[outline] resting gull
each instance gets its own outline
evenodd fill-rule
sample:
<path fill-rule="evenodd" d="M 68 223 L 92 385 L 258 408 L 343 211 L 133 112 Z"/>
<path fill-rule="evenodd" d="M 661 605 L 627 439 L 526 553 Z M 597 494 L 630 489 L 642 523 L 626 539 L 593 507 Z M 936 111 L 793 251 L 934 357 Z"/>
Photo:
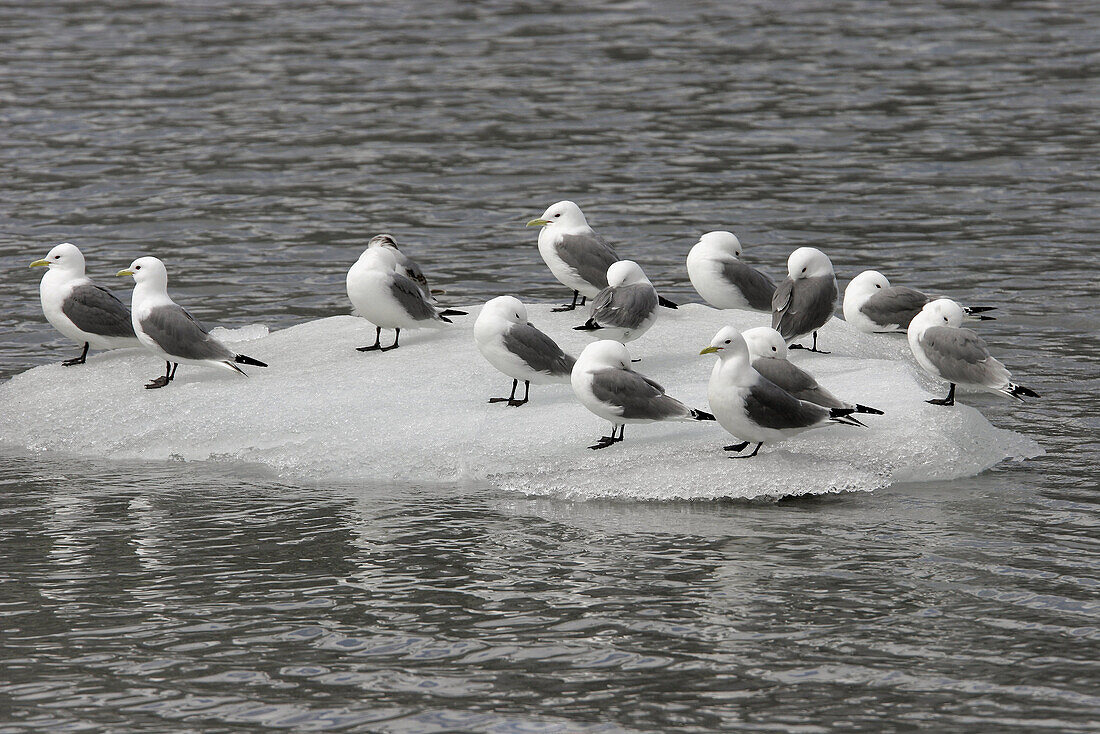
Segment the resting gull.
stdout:
<path fill-rule="evenodd" d="M 45 258 L 32 262 L 31 267 L 49 267 L 40 282 L 40 300 L 45 317 L 60 333 L 84 346 L 81 355 L 61 362 L 63 366 L 71 366 L 85 363 L 89 348 L 109 349 L 141 346 L 134 332 L 129 310 L 113 293 L 92 281 L 85 273 L 85 258 L 76 246 L 66 242 L 54 246 Z"/>
<path fill-rule="evenodd" d="M 927 400 L 931 404 L 953 406 L 956 385 L 984 391 L 1002 393 L 1022 401 L 1024 396 L 1038 398 L 1038 394 L 1029 388 L 1012 383 L 1010 373 L 1002 363 L 992 357 L 984 340 L 970 329 L 960 328 L 966 314 L 959 304 L 949 299 L 938 299 L 924 306 L 921 312 L 910 322 L 907 333 L 909 344 L 918 364 L 928 373 L 949 383 L 949 392 L 945 398 Z"/>
<path fill-rule="evenodd" d="M 591 303 L 591 315 L 585 324 L 575 327 L 575 330 L 589 331 L 598 338 L 610 339 L 624 343 L 632 341 L 643 335 L 655 322 L 659 305 L 657 292 L 639 265 L 633 261 L 623 260 L 612 264 L 607 271 L 608 286 L 600 291 Z"/>
<path fill-rule="evenodd" d="M 800 247 L 788 257 L 788 277 L 778 285 L 772 300 L 772 328 L 776 329 L 788 343 L 804 335 L 812 333 L 813 345 L 808 351 L 824 353 L 817 349 L 817 330 L 827 323 L 832 315 L 838 294 L 837 284 L 831 261 L 823 252 L 814 248 Z M 790 349 L 807 349 L 800 344 L 791 344 Z"/>
<path fill-rule="evenodd" d="M 572 370 L 571 381 L 574 392 L 581 403 L 592 413 L 612 423 L 612 430 L 610 436 L 603 436 L 589 449 L 601 449 L 622 441 L 625 423 L 647 423 L 666 420 L 689 421 L 715 420 L 711 414 L 690 408 L 679 401 L 666 395 L 662 386 L 628 367 L 632 359 L 623 343 L 611 340 L 600 340 L 585 347 Z"/>
<path fill-rule="evenodd" d="M 528 316 L 526 307 L 517 297 L 501 296 L 492 299 L 483 306 L 475 322 L 474 335 L 479 351 L 492 366 L 512 379 L 512 391 L 508 398 L 498 397 L 490 398 L 489 403 L 503 402 L 516 407 L 528 403 L 530 384 L 569 383 L 575 358 L 567 354 L 549 337 L 526 320 Z M 522 400 L 517 400 L 515 395 L 520 379 L 524 382 L 525 393 Z"/>
<path fill-rule="evenodd" d="M 719 358 L 712 372 L 708 387 L 708 400 L 719 424 L 743 443 L 723 447 L 728 451 L 742 451 L 755 441 L 756 445 L 751 454 L 730 458 L 748 458 L 756 456 L 763 443 L 779 441 L 810 429 L 834 423 L 853 425 L 864 425 L 849 416 L 856 410 L 852 408 L 826 408 L 797 398 L 761 375 L 752 366 L 747 345 L 741 333 L 733 327 L 723 327 L 700 354 L 716 354 Z"/>
<path fill-rule="evenodd" d="M 540 218 L 529 221 L 526 226 L 541 226 L 538 239 L 538 247 L 541 255 L 553 274 L 560 282 L 573 290 L 573 300 L 570 304 L 554 309 L 554 311 L 574 310 L 580 297 L 580 305 L 584 305 L 586 297 L 593 297 L 608 285 L 606 273 L 610 265 L 619 260 L 616 250 L 591 228 L 579 207 L 573 201 L 560 201 L 548 207 Z"/>
<path fill-rule="evenodd" d="M 385 248 L 393 254 L 397 264 L 397 271 L 416 283 L 420 289 L 428 299 L 434 301 L 433 291 L 430 287 L 426 277 L 418 263 L 398 248 L 395 238 L 391 234 L 384 233 L 372 237 L 367 244 L 367 248 Z"/>
<path fill-rule="evenodd" d="M 861 331 L 868 333 L 905 333 L 912 319 L 934 298 L 920 291 L 902 286 L 891 286 L 889 280 L 879 271 L 869 270 L 861 273 L 850 281 L 844 292 L 843 309 L 845 320 Z M 982 314 L 996 308 L 987 306 L 962 307 L 966 315 L 973 320 L 995 320 Z"/>
<path fill-rule="evenodd" d="M 236 354 L 216 339 L 183 308 L 174 302 L 167 293 L 167 271 L 162 261 L 154 257 L 137 258 L 128 268 L 118 272 L 117 276 L 133 276 L 135 283 L 131 306 L 133 329 L 142 345 L 166 361 L 166 373 L 145 385 L 146 389 L 162 388 L 172 381 L 179 363 L 222 368 L 246 375 L 238 364 L 267 367 L 265 363 L 244 355 Z"/>
<path fill-rule="evenodd" d="M 705 232 L 691 249 L 687 257 L 687 268 L 690 281 L 702 298 L 715 308 L 764 311 L 770 311 L 776 287 L 771 278 L 741 261 L 742 248 L 738 239 L 733 233 L 726 231 Z"/>

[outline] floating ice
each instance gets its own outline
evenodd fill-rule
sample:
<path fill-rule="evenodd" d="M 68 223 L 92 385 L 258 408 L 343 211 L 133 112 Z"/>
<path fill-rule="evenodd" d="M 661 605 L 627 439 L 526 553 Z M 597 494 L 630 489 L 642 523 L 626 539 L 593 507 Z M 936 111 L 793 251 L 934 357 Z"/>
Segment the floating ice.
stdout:
<path fill-rule="evenodd" d="M 471 481 L 533 494 L 656 499 L 775 496 L 879 488 L 892 482 L 958 478 L 975 474 L 1005 459 L 1033 457 L 1042 451 L 1032 439 L 993 426 L 976 410 L 961 404 L 949 409 L 923 403 L 930 396 L 902 337 L 864 334 L 835 319 L 822 330 L 820 343 L 831 355 L 792 353 L 792 357 L 838 397 L 884 409 L 884 416 L 866 416 L 867 429 L 831 425 L 765 449 L 755 459 L 730 461 L 720 447 L 734 440 L 714 423 L 629 425 L 624 443 L 596 453 L 585 448 L 609 428 L 576 402 L 568 385 L 532 385 L 531 403 L 519 409 L 486 402 L 489 397 L 507 395 L 512 382 L 487 364 L 476 349 L 472 330 L 476 307 L 452 329 L 402 332 L 400 350 L 359 354 L 354 348 L 374 342 L 374 328 L 363 319 L 338 315 L 268 334 L 257 325 L 220 334 L 227 341 L 249 340 L 246 353 L 271 365 L 268 369 L 248 368 L 249 378 L 183 364 L 170 387 L 148 392 L 142 384 L 163 372 L 163 363 L 143 351 L 123 350 L 93 355 L 85 366 L 66 368 L 54 363 L 27 371 L 0 387 L 0 444 L 110 458 L 212 460 L 260 463 L 287 477 L 412 482 Z M 663 310 L 653 329 L 629 346 L 639 369 L 688 405 L 706 409 L 707 383 L 715 358 L 697 355 L 721 326 L 731 324 L 743 329 L 768 323 L 768 315 L 688 304 L 675 311 Z M 590 340 L 571 328 L 585 319 L 579 312 L 552 314 L 549 305 L 529 305 L 530 319 L 575 355 Z"/>

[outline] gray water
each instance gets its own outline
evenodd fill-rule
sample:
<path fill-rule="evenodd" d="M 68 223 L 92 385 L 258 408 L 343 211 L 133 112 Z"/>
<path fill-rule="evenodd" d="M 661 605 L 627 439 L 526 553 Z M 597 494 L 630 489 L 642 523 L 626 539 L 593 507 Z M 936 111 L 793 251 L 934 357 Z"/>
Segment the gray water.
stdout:
<path fill-rule="evenodd" d="M 899 281 L 1001 308 L 982 332 L 996 353 L 1044 398 L 1024 405 L 968 396 L 994 424 L 1034 436 L 1047 454 L 964 481 L 893 486 L 882 491 L 766 503 L 577 503 L 469 487 L 293 484 L 239 466 L 102 462 L 3 449 L 0 453 L 0 730 L 227 731 L 258 727 L 354 731 L 973 731 L 1096 730 L 1100 725 L 1100 550 L 1097 539 L 1098 307 L 1100 9 L 1086 3 L 616 3 L 591 12 L 559 4 L 143 3 L 12 3 L 0 6 L 0 379 L 78 353 L 43 322 L 31 262 L 63 239 L 80 244 L 100 281 L 143 253 L 168 261 L 174 295 L 208 324 L 286 326 L 348 310 L 342 277 L 373 232 L 393 231 L 457 304 L 508 292 L 534 300 L 563 299 L 522 224 L 557 199 L 571 198 L 674 299 L 695 300 L 682 261 L 699 232 L 727 227 L 740 235 L 749 258 L 777 275 L 793 247 L 813 244 L 830 254 L 842 281 L 871 266 Z"/>

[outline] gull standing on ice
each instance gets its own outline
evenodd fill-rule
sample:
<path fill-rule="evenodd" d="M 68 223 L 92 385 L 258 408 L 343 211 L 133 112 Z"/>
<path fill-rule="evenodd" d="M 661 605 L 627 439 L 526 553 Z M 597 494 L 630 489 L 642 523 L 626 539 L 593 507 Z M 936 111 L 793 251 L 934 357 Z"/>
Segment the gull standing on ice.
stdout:
<path fill-rule="evenodd" d="M 242 364 L 264 367 L 269 365 L 250 357 L 235 353 L 209 334 L 186 310 L 174 302 L 167 293 L 167 271 L 162 261 L 154 257 L 137 258 L 128 268 L 118 272 L 117 276 L 133 276 L 135 283 L 131 306 L 133 329 L 142 345 L 166 361 L 166 373 L 145 385 L 146 389 L 162 388 L 174 379 L 175 371 L 180 363 L 222 368 L 246 375 L 237 365 Z"/>
<path fill-rule="evenodd" d="M 830 260 L 822 251 L 809 247 L 800 247 L 788 257 L 788 277 L 778 285 L 772 300 L 772 328 L 776 329 L 790 345 L 789 349 L 807 349 L 803 345 L 789 343 L 804 335 L 812 333 L 813 345 L 808 351 L 824 353 L 817 349 L 817 331 L 831 319 L 838 294 L 837 280 Z"/>
<path fill-rule="evenodd" d="M 726 231 L 713 231 L 703 234 L 689 252 L 686 263 L 690 281 L 702 298 L 715 308 L 765 311 L 770 311 L 776 287 L 771 278 L 741 261 L 742 248 L 738 239 L 733 233 Z"/>
<path fill-rule="evenodd" d="M 84 364 L 90 347 L 105 349 L 140 347 L 131 322 L 130 312 L 118 298 L 108 290 L 95 284 L 85 273 L 85 258 L 76 246 L 66 242 L 54 246 L 45 258 L 32 262 L 30 267 L 48 266 L 40 284 L 40 300 L 45 317 L 60 333 L 84 346 L 81 355 L 62 362 L 63 367 Z"/>
<path fill-rule="evenodd" d="M 742 335 L 747 345 L 752 367 L 763 377 L 789 393 L 795 398 L 827 408 L 851 408 L 857 413 L 882 415 L 884 411 L 858 404 L 852 404 L 842 401 L 820 385 L 812 375 L 789 361 L 787 345 L 780 334 L 770 327 L 758 327 L 744 331 Z"/>
<path fill-rule="evenodd" d="M 579 207 L 573 201 L 560 201 L 548 207 L 541 217 L 527 222 L 528 227 L 539 226 L 538 246 L 540 254 L 554 275 L 560 282 L 573 290 L 572 303 L 552 310 L 567 311 L 576 309 L 578 297 L 583 307 L 586 297 L 595 297 L 607 284 L 607 271 L 611 264 L 619 260 L 616 250 L 591 228 Z"/>
<path fill-rule="evenodd" d="M 911 321 L 933 298 L 920 291 L 902 286 L 891 286 L 889 280 L 878 271 L 866 270 L 851 280 L 845 290 L 843 302 L 843 312 L 846 321 L 865 333 L 905 333 Z M 972 320 L 994 320 L 993 317 L 980 315 L 996 308 L 987 306 L 962 307 L 966 315 Z"/>
<path fill-rule="evenodd" d="M 921 312 L 910 322 L 907 333 L 909 344 L 918 364 L 928 373 L 949 383 L 949 392 L 945 398 L 926 400 L 931 404 L 953 406 L 956 385 L 991 392 L 1001 393 L 1023 401 L 1023 397 L 1041 397 L 1031 389 L 1011 382 L 1011 375 L 1003 364 L 991 356 L 983 339 L 970 329 L 960 328 L 965 316 L 964 308 L 950 299 L 938 299 L 924 306 Z"/>
<path fill-rule="evenodd" d="M 528 403 L 530 383 L 569 383 L 576 359 L 563 351 L 553 340 L 527 321 L 528 315 L 525 305 L 517 298 L 510 296 L 502 296 L 491 299 L 483 306 L 474 324 L 474 336 L 479 350 L 486 360 L 498 370 L 514 380 L 509 398 L 497 397 L 488 399 L 490 403 L 505 402 L 510 406 L 517 407 Z M 525 392 L 522 400 L 516 400 L 515 395 L 520 379 L 524 382 Z"/>
<path fill-rule="evenodd" d="M 441 310 L 431 304 L 418 285 L 406 276 L 395 271 L 398 262 L 388 247 L 367 247 L 347 273 L 346 290 L 356 313 L 376 326 L 376 341 L 373 345 L 356 348 L 360 351 L 388 351 L 399 347 L 399 336 L 402 328 L 443 328 L 452 321 L 447 316 L 467 314 L 463 311 Z M 389 347 L 381 347 L 380 336 L 383 328 L 395 328 L 395 340 Z"/>
<path fill-rule="evenodd" d="M 622 440 L 626 423 L 646 423 L 665 420 L 692 421 L 714 421 L 714 416 L 703 411 L 689 408 L 679 401 L 666 395 L 662 386 L 630 368 L 631 358 L 625 346 L 618 341 L 600 340 L 585 347 L 572 370 L 571 381 L 574 392 L 581 403 L 592 413 L 612 423 L 612 430 L 610 436 L 603 436 L 589 449 L 602 449 Z"/>
<path fill-rule="evenodd" d="M 700 354 L 717 354 L 719 358 L 712 372 L 708 387 L 708 399 L 716 420 L 742 443 L 726 446 L 724 450 L 741 452 L 753 441 L 757 444 L 751 454 L 730 458 L 748 458 L 756 456 L 763 443 L 779 441 L 810 429 L 834 423 L 853 425 L 864 425 L 851 416 L 855 408 L 826 408 L 797 398 L 761 375 L 751 364 L 748 347 L 741 333 L 733 327 L 723 327 Z"/>
<path fill-rule="evenodd" d="M 435 300 L 427 279 L 418 263 L 398 248 L 396 241 L 392 235 L 384 233 L 372 237 L 367 244 L 367 248 L 385 248 L 393 254 L 397 264 L 397 271 L 416 283 L 425 296 L 431 301 Z"/>
<path fill-rule="evenodd" d="M 592 302 L 590 317 L 585 324 L 573 328 L 576 330 L 588 331 L 598 338 L 612 339 L 624 343 L 635 340 L 644 334 L 655 323 L 659 304 L 657 292 L 640 267 L 634 261 L 622 260 L 611 265 L 607 272 L 608 286 L 600 291 Z"/>

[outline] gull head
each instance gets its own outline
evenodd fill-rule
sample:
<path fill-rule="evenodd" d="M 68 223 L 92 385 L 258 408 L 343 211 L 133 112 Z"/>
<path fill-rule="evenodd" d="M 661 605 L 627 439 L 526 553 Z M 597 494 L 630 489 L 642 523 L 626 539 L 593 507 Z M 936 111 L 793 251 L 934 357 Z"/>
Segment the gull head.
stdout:
<path fill-rule="evenodd" d="M 83 275 L 85 268 L 85 260 L 81 252 L 75 245 L 65 242 L 54 246 L 49 252 L 45 258 L 31 262 L 30 267 L 38 267 L 45 266 L 52 270 L 58 270 L 72 273 L 76 275 Z"/>
<path fill-rule="evenodd" d="M 630 369 L 631 358 L 627 349 L 622 343 L 611 340 L 600 340 L 586 346 L 577 359 L 577 364 L 580 369 L 592 371 L 605 368 L 622 369 Z"/>
<path fill-rule="evenodd" d="M 358 263 L 369 270 L 378 270 L 389 272 L 395 271 L 397 267 L 397 261 L 395 256 L 389 249 L 384 246 L 369 246 L 359 257 Z"/>
<path fill-rule="evenodd" d="M 890 284 L 887 278 L 879 272 L 874 270 L 868 270 L 861 273 L 851 280 L 846 289 L 846 294 L 849 290 L 854 294 L 868 297 L 876 291 L 880 289 L 889 288 Z"/>
<path fill-rule="evenodd" d="M 615 287 L 640 283 L 650 283 L 644 272 L 636 262 L 628 260 L 622 260 L 614 263 L 607 269 L 607 278 L 609 286 Z"/>
<path fill-rule="evenodd" d="M 732 232 L 726 231 L 712 231 L 706 233 L 701 236 L 697 244 L 702 245 L 705 249 L 720 253 L 727 254 L 739 259 L 742 253 L 742 248 L 738 239 Z"/>
<path fill-rule="evenodd" d="M 398 247 L 396 241 L 392 235 L 386 233 L 382 233 L 375 236 L 370 239 L 367 244 L 367 248 L 390 247 L 396 250 Z"/>
<path fill-rule="evenodd" d="M 943 326 L 960 327 L 966 315 L 962 307 L 955 301 L 945 298 L 941 298 L 928 303 L 923 307 L 920 317 L 931 326 Z"/>
<path fill-rule="evenodd" d="M 517 298 L 513 296 L 498 296 L 485 303 L 479 314 L 478 321 L 482 318 L 497 318 L 511 323 L 522 324 L 527 323 L 528 317 L 526 306 Z"/>
<path fill-rule="evenodd" d="M 747 346 L 750 359 L 754 359 L 762 357 L 788 359 L 788 349 L 784 339 L 778 331 L 769 327 L 756 327 L 743 332 L 742 336 Z"/>
<path fill-rule="evenodd" d="M 834 271 L 830 259 L 818 249 L 809 247 L 801 247 L 792 252 L 788 259 L 788 275 L 792 280 L 833 275 Z"/>
<path fill-rule="evenodd" d="M 549 206 L 540 218 L 532 220 L 527 223 L 527 227 L 536 226 L 551 226 L 567 231 L 582 229 L 588 226 L 587 220 L 578 206 L 572 201 L 564 200 Z"/>
<path fill-rule="evenodd" d="M 146 256 L 134 260 L 128 268 L 118 272 L 116 276 L 133 276 L 135 283 L 144 284 L 159 285 L 166 288 L 167 282 L 167 272 L 164 264 L 160 259 L 150 256 Z"/>
<path fill-rule="evenodd" d="M 742 334 L 735 328 L 730 325 L 719 330 L 705 349 L 701 350 L 700 355 L 707 354 L 716 354 L 723 361 L 733 357 L 742 356 L 747 358 L 748 350 L 746 342 Z"/>

